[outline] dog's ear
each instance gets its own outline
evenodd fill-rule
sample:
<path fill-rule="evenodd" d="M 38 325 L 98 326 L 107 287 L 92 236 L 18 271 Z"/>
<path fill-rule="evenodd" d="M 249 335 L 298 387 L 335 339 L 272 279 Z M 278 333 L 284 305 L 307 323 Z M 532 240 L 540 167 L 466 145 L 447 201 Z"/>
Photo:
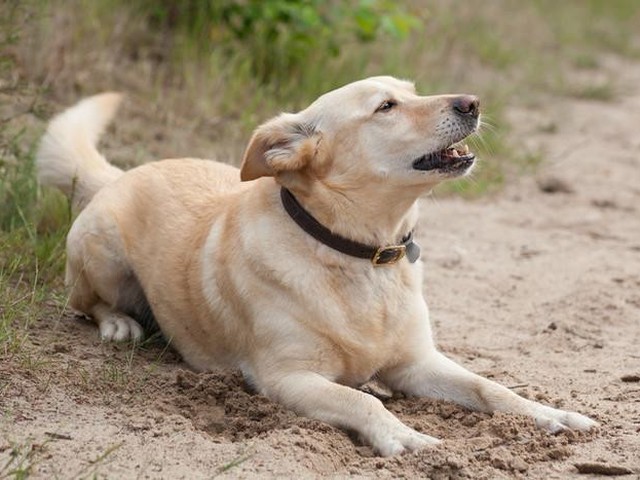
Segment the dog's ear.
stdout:
<path fill-rule="evenodd" d="M 315 130 L 313 125 L 302 121 L 298 114 L 288 114 L 284 113 L 257 128 L 252 137 L 244 154 L 240 173 L 242 181 L 248 181 L 264 176 L 274 176 L 279 172 L 299 170 L 307 165 L 314 158 L 320 135 Z"/>

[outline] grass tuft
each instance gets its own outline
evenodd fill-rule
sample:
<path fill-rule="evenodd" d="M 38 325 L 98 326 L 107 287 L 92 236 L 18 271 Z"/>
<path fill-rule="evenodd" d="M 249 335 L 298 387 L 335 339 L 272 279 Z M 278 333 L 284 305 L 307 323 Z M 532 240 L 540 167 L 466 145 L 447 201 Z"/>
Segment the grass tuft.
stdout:
<path fill-rule="evenodd" d="M 218 468 L 217 475 L 225 474 L 234 468 L 237 467 L 252 458 L 256 453 L 251 451 L 247 452 L 246 451 L 241 453 L 236 457 L 227 463 L 223 465 Z"/>
<path fill-rule="evenodd" d="M 4 464 L 0 464 L 0 478 L 11 478 L 15 480 L 25 480 L 30 477 L 33 472 L 37 462 L 37 456 L 45 450 L 46 442 L 42 444 L 34 443 L 31 439 L 21 443 L 10 442 L 8 453 L 8 458 Z"/>
<path fill-rule="evenodd" d="M 42 360 L 23 351 L 28 341 L 31 322 L 38 316 L 45 301 L 59 302 L 61 298 L 56 289 L 60 287 L 64 265 L 64 242 L 71 220 L 69 208 L 65 198 L 55 192 L 44 192 L 38 187 L 35 176 L 34 157 L 36 142 L 24 141 L 24 128 L 15 133 L 0 125 L 0 203 L 0 291 L 0 357 L 8 358 L 19 357 L 21 363 L 27 370 L 41 366 Z"/>
<path fill-rule="evenodd" d="M 575 98 L 589 100 L 607 102 L 614 100 L 616 97 L 616 90 L 612 83 L 607 81 L 583 85 L 575 85 L 569 88 L 569 95 Z"/>

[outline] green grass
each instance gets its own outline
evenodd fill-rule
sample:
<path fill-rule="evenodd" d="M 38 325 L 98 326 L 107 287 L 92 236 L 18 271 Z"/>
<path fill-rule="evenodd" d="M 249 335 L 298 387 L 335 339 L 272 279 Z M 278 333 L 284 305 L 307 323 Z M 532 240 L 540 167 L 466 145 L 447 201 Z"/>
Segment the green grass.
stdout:
<path fill-rule="evenodd" d="M 227 463 L 219 467 L 214 477 L 225 474 L 229 472 L 240 465 L 249 460 L 254 456 L 255 456 L 255 452 L 251 451 L 244 451 Z"/>
<path fill-rule="evenodd" d="M 0 479 L 25 480 L 32 477 L 39 461 L 41 460 L 42 456 L 47 454 L 47 446 L 58 439 L 55 434 L 50 433 L 46 433 L 46 438 L 41 442 L 36 441 L 32 437 L 20 442 L 9 442 L 6 462 L 0 464 Z M 112 455 L 122 446 L 122 442 L 110 446 L 93 458 L 87 460 L 85 465 L 76 473 L 69 478 L 77 479 L 98 478 L 99 470 L 108 464 Z"/>
<path fill-rule="evenodd" d="M 640 46 L 637 42 L 637 26 L 640 19 L 640 4 L 632 0 L 623 0 L 611 2 L 604 0 L 592 0 L 557 2 L 550 0 L 536 0 L 530 3 L 535 5 L 538 11 L 547 21 L 556 44 L 561 51 L 578 51 L 584 54 L 590 51 L 610 52 L 637 58 L 640 53 Z"/>
<path fill-rule="evenodd" d="M 570 87 L 568 91 L 568 95 L 581 99 L 599 101 L 605 102 L 613 100 L 616 96 L 616 91 L 611 82 L 605 81 L 594 83 L 584 85 L 575 85 Z"/>
<path fill-rule="evenodd" d="M 0 356 L 6 359 L 18 356 L 24 367 L 30 369 L 37 367 L 41 361 L 32 355 L 23 352 L 23 346 L 27 344 L 31 322 L 37 318 L 45 300 L 62 300 L 52 287 L 60 286 L 64 263 L 64 240 L 70 221 L 70 215 L 66 200 L 53 192 L 42 192 L 37 185 L 34 170 L 34 143 L 27 149 L 21 147 L 23 132 L 14 133 L 0 127 L 0 206 L 0 304 Z"/>
<path fill-rule="evenodd" d="M 8 459 L 4 465 L 0 465 L 0 478 L 4 478 L 18 480 L 23 480 L 29 478 L 37 462 L 37 455 L 44 450 L 45 444 L 37 444 L 29 440 L 22 443 L 10 443 L 8 455 Z"/>
<path fill-rule="evenodd" d="M 574 55 L 573 60 L 573 64 L 576 68 L 586 70 L 595 70 L 600 67 L 600 63 L 597 56 L 592 53 L 594 52 L 581 52 Z"/>

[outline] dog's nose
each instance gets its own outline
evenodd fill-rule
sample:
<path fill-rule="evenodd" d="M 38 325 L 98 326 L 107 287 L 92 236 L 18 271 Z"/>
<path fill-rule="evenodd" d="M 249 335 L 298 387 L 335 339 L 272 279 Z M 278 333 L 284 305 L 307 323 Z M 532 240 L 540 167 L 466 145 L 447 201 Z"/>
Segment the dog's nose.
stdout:
<path fill-rule="evenodd" d="M 479 116 L 480 111 L 479 106 L 479 101 L 478 97 L 471 95 L 461 95 L 453 99 L 452 104 L 454 111 L 460 115 L 467 116 L 471 116 L 475 118 Z"/>

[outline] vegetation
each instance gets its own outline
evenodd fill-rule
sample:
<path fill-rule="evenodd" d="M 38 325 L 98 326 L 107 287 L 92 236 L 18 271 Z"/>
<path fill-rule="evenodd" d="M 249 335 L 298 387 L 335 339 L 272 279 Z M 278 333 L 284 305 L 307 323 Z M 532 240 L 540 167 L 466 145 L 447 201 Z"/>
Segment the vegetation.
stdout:
<path fill-rule="evenodd" d="M 147 19 L 154 29 L 169 30 L 173 36 L 178 34 L 199 54 L 205 55 L 215 49 L 222 49 L 226 61 L 235 57 L 241 57 L 249 63 L 251 72 L 263 83 L 277 82 L 289 76 L 302 74 L 310 52 L 320 52 L 333 57 L 339 56 L 343 45 L 353 37 L 362 42 L 373 41 L 380 33 L 396 38 L 403 38 L 420 25 L 418 17 L 408 13 L 394 2 L 377 0 L 361 0 L 354 2 L 327 2 L 323 0 L 251 0 L 244 2 L 236 0 L 150 0 L 141 2 L 138 6 L 138 13 Z"/>

